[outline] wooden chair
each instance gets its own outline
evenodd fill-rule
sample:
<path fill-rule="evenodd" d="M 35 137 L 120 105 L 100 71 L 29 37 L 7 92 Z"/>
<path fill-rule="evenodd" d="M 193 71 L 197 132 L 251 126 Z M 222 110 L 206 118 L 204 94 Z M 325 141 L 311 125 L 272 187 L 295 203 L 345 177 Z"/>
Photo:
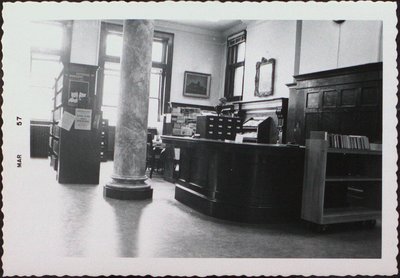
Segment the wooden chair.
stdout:
<path fill-rule="evenodd" d="M 152 133 L 148 133 L 147 138 L 147 154 L 146 165 L 146 169 L 150 169 L 150 172 L 149 177 L 152 178 L 153 173 L 155 169 L 157 170 L 165 168 L 163 166 L 163 158 L 164 148 L 161 148 L 153 145 L 154 134 Z"/>

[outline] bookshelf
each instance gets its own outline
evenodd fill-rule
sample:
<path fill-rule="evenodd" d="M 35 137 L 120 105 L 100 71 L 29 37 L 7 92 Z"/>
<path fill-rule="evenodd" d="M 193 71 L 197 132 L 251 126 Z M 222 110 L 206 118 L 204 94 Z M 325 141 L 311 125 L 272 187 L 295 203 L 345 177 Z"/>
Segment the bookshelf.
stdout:
<path fill-rule="evenodd" d="M 52 122 L 50 130 L 49 142 L 50 152 L 50 164 L 57 172 L 57 179 L 59 183 L 66 184 L 98 184 L 99 180 L 100 156 L 100 128 L 101 112 L 95 109 L 96 97 L 95 90 L 97 66 L 86 65 L 71 63 L 64 63 L 64 67 L 55 82 L 54 91 L 52 115 Z"/>
<path fill-rule="evenodd" d="M 301 218 L 317 225 L 317 230 L 324 231 L 328 224 L 362 221 L 371 226 L 375 225 L 375 220 L 381 216 L 382 159 L 382 152 L 374 150 L 342 149 L 329 147 L 329 142 L 327 138 L 312 138 L 306 140 L 305 167 L 303 184 L 302 205 Z"/>

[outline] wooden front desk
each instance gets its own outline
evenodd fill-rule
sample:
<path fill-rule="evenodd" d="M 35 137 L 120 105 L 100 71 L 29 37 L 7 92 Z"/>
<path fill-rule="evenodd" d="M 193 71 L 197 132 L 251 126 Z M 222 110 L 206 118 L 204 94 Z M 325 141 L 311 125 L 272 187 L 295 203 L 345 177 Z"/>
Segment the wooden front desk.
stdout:
<path fill-rule="evenodd" d="M 170 136 L 162 136 L 163 143 L 180 149 L 179 168 L 179 174 L 176 182 L 175 199 L 194 209 L 211 216 L 223 219 L 246 222 L 268 222 L 285 219 L 287 217 L 300 217 L 304 159 L 304 147 L 296 147 L 284 145 L 227 142 L 208 139 L 198 139 Z"/>

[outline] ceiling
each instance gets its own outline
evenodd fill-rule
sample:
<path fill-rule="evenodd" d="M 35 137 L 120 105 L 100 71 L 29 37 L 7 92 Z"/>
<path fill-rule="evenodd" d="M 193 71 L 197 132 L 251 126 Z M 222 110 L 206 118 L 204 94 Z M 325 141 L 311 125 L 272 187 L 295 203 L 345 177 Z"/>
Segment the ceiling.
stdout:
<path fill-rule="evenodd" d="M 231 28 L 236 25 L 242 23 L 242 20 L 168 20 L 168 21 L 181 24 L 200 28 L 219 32 L 223 32 Z"/>

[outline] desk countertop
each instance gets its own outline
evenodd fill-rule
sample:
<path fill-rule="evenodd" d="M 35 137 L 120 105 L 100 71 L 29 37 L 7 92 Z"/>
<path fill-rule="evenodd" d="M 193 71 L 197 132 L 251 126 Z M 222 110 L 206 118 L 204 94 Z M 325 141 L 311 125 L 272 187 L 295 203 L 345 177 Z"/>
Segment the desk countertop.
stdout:
<path fill-rule="evenodd" d="M 270 144 L 254 143 L 248 142 L 238 143 L 234 141 L 230 141 L 226 140 L 227 141 L 220 140 L 200 138 L 196 138 L 176 136 L 171 136 L 163 135 L 162 137 L 163 143 L 172 144 L 186 145 L 187 146 L 195 144 L 200 145 L 207 145 L 217 147 L 228 147 L 241 148 L 256 149 L 285 150 L 295 150 L 304 151 L 305 147 L 304 146 L 283 144 Z"/>

